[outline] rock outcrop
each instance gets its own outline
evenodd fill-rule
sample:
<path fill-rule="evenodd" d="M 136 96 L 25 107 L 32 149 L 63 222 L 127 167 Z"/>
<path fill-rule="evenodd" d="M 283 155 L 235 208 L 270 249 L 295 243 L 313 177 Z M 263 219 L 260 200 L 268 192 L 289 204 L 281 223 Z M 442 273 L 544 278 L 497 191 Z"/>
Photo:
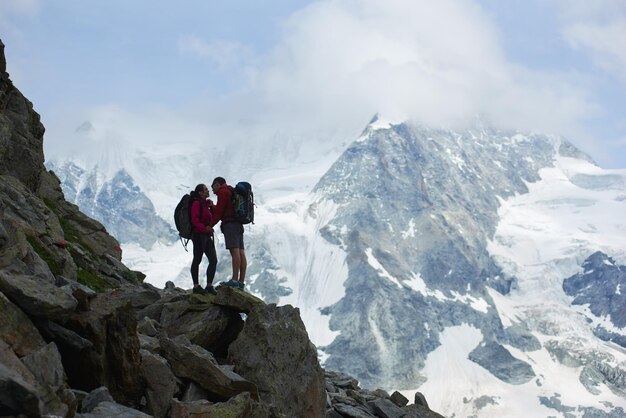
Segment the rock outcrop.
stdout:
<path fill-rule="evenodd" d="M 100 224 L 81 213 L 76 206 L 66 202 L 55 175 L 44 168 L 43 143 L 44 129 L 31 103 L 13 86 L 6 71 L 4 47 L 0 41 L 0 416 L 117 417 L 348 417 L 436 417 L 420 395 L 412 406 L 401 394 L 361 390 L 353 377 L 323 370 L 296 307 L 270 305 L 240 290 L 221 286 L 217 295 L 196 295 L 168 284 L 163 290 L 141 282 L 144 276 L 122 265 L 120 245 Z"/>

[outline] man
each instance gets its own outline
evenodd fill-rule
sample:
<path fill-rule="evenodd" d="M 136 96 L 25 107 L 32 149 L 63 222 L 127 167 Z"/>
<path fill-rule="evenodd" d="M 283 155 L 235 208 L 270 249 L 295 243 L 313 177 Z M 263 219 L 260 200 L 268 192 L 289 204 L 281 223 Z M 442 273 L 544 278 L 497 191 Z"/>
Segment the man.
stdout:
<path fill-rule="evenodd" d="M 220 228 L 224 236 L 226 249 L 230 252 L 232 264 L 232 279 L 221 284 L 243 289 L 247 264 L 247 260 L 245 255 L 243 235 L 244 233 L 244 228 L 242 224 L 234 219 L 234 208 L 232 202 L 232 189 L 226 184 L 226 180 L 222 177 L 216 177 L 211 185 L 212 190 L 217 197 L 217 203 L 214 209 L 210 224 L 211 228 L 221 221 Z"/>

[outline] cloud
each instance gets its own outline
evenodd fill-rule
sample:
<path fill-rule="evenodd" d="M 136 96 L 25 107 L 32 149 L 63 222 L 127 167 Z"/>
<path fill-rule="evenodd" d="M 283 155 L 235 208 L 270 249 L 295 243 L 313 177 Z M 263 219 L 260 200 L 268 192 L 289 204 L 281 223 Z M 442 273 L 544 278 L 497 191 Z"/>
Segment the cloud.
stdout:
<path fill-rule="evenodd" d="M 180 38 L 179 43 L 179 51 L 184 54 L 190 54 L 207 59 L 215 65 L 218 70 L 223 71 L 231 70 L 249 66 L 253 59 L 253 53 L 251 48 L 239 42 L 220 39 L 208 41 L 203 40 L 200 37 L 187 35 Z"/>
<path fill-rule="evenodd" d="M 626 83 L 626 48 L 624 48 L 624 40 L 626 40 L 626 3 L 620 0 L 604 0 L 596 2 L 589 2 L 579 3 L 578 1 L 561 3 L 561 14 L 564 21 L 563 35 L 572 47 L 588 53 L 596 66 Z"/>
<path fill-rule="evenodd" d="M 187 86 L 183 100 L 174 96 L 170 110 L 148 105 L 140 111 L 102 106 L 64 130 L 72 133 L 85 119 L 92 122 L 96 133 L 106 139 L 122 135 L 125 142 L 148 146 L 178 136 L 177 141 L 207 142 L 219 138 L 220 143 L 247 141 L 260 149 L 262 141 L 286 138 L 327 143 L 355 139 L 375 112 L 390 120 L 413 120 L 431 126 L 464 127 L 478 116 L 497 126 L 563 134 L 572 139 L 590 137 L 587 122 L 604 112 L 594 88 L 597 77 L 575 67 L 537 65 L 511 60 L 511 51 L 506 51 L 498 17 L 476 0 L 319 0 L 283 19 L 273 47 L 247 44 L 238 40 L 228 40 L 212 32 L 201 35 L 185 35 L 178 37 L 176 64 L 189 69 L 184 80 L 176 79 L 176 83 Z M 606 42 L 611 37 L 623 36 L 618 22 L 621 0 L 599 0 L 599 6 L 578 0 L 552 0 L 560 17 L 563 36 L 574 46 L 589 53 L 604 70 L 614 74 L 624 68 L 623 54 L 617 42 Z M 153 81 L 160 82 L 158 70 L 169 66 L 155 66 Z M 196 29 L 184 27 L 171 33 L 190 33 Z M 61 131 L 52 127 L 48 131 L 60 137 Z M 611 36 L 610 25 L 602 25 L 603 20 L 615 24 Z M 554 39 L 550 39 L 545 48 L 554 48 Z"/>
<path fill-rule="evenodd" d="M 278 115 L 294 126 L 321 127 L 346 126 L 359 130 L 376 111 L 392 119 L 413 119 L 429 125 L 462 125 L 480 115 L 495 124 L 558 132 L 565 126 L 571 131 L 585 115 L 595 112 L 583 89 L 577 88 L 569 76 L 558 73 L 541 73 L 507 62 L 505 51 L 499 41 L 499 30 L 486 11 L 473 1 L 377 0 L 370 1 L 336 0 L 317 2 L 291 16 L 284 25 L 283 37 L 268 60 L 268 66 L 260 70 L 252 93 L 267 119 Z"/>

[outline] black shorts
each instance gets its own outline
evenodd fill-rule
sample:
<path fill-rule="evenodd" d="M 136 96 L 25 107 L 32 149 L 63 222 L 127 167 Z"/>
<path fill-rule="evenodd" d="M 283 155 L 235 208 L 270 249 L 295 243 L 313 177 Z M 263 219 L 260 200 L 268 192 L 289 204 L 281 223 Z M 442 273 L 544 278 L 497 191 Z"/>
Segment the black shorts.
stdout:
<path fill-rule="evenodd" d="M 220 228 L 224 236 L 225 240 L 225 245 L 226 249 L 237 248 L 244 249 L 244 238 L 243 240 L 244 228 L 242 223 L 236 222 L 222 222 Z"/>

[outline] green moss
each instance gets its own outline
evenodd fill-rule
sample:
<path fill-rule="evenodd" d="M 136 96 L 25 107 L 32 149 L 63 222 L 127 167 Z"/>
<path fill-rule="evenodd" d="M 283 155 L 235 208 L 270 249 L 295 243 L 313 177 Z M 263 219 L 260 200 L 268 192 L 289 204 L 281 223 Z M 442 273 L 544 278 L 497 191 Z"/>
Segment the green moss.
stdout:
<path fill-rule="evenodd" d="M 56 209 L 57 207 L 55 203 L 51 199 L 44 197 L 43 200 L 44 204 L 52 211 L 55 213 L 56 213 Z"/>
<path fill-rule="evenodd" d="M 84 250 L 95 256 L 94 252 L 88 244 L 82 240 L 79 231 L 73 226 L 71 222 L 67 219 L 63 217 L 59 217 L 59 220 L 64 233 L 64 237 L 66 241 L 78 243 Z"/>
<path fill-rule="evenodd" d="M 31 236 L 26 236 L 27 240 L 34 250 L 43 261 L 46 262 L 51 271 L 55 275 L 62 275 L 62 269 L 61 267 L 50 250 L 44 246 L 38 238 Z"/>
<path fill-rule="evenodd" d="M 77 271 L 77 281 L 80 283 L 89 287 L 97 292 L 103 292 L 110 289 L 114 287 L 109 281 L 92 271 L 84 270 L 86 269 L 79 268 Z"/>

